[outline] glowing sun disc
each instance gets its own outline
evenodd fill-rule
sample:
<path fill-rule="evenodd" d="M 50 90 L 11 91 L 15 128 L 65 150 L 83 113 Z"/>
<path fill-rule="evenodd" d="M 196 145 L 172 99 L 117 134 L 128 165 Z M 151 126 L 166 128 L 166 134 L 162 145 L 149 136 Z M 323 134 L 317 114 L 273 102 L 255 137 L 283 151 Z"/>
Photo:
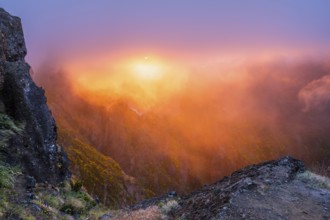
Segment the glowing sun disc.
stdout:
<path fill-rule="evenodd" d="M 144 80 L 155 80 L 161 78 L 164 72 L 165 68 L 161 63 L 155 62 L 149 62 L 149 60 L 145 60 L 144 62 L 137 62 L 132 65 L 131 68 L 132 73 L 138 78 Z"/>

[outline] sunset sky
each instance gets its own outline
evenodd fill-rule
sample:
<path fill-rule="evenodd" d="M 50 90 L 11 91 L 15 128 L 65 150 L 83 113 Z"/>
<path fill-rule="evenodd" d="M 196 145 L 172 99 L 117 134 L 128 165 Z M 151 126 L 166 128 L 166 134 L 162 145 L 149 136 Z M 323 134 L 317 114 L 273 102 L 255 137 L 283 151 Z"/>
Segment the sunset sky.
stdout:
<path fill-rule="evenodd" d="M 257 54 L 261 56 L 267 56 L 274 54 L 281 56 L 299 55 L 303 54 L 311 56 L 326 54 L 330 47 L 330 1 L 324 0 L 313 1 L 309 0 L 262 0 L 240 1 L 236 0 L 218 1 L 209 0 L 205 1 L 188 0 L 176 1 L 156 1 L 152 0 L 124 1 L 58 0 L 54 1 L 34 0 L 25 1 L 19 0 L 2 0 L 0 6 L 14 15 L 21 17 L 24 29 L 28 52 L 27 58 L 31 65 L 36 68 L 44 61 L 55 56 L 64 60 L 86 58 L 105 55 L 110 56 L 126 56 L 127 54 L 136 56 L 164 56 L 188 60 L 192 58 L 201 61 L 236 55 L 253 56 Z"/>
<path fill-rule="evenodd" d="M 245 165 L 276 158 L 285 155 L 292 155 L 311 163 L 330 158 L 329 144 L 330 115 L 330 0 L 130 0 L 52 0 L 1 0 L 0 6 L 22 19 L 28 54 L 26 59 L 33 68 L 32 77 L 45 89 L 48 102 L 60 128 L 80 134 L 101 152 L 112 157 L 131 174 L 149 177 L 150 173 L 136 174 L 136 170 L 145 170 L 137 165 L 149 164 L 160 178 L 168 178 L 152 166 L 167 157 L 169 164 L 181 165 L 177 168 L 188 176 L 196 177 L 201 184 L 209 183 Z M 178 179 L 169 172 L 170 178 Z"/>

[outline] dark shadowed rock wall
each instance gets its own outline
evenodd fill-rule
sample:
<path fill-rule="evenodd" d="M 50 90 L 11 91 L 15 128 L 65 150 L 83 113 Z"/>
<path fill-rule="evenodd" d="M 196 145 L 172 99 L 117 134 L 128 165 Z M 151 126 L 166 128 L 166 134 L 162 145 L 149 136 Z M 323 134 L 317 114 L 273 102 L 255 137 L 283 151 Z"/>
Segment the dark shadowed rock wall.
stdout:
<path fill-rule="evenodd" d="M 23 132 L 11 139 L 6 149 L 1 149 L 2 153 L 6 156 L 7 161 L 13 164 L 19 164 L 25 173 L 34 177 L 38 182 L 47 181 L 51 183 L 58 183 L 64 180 L 68 176 L 67 161 L 65 154 L 56 143 L 56 127 L 54 119 L 47 105 L 43 89 L 36 86 L 32 80 L 30 74 L 30 66 L 26 63 L 24 59 L 27 52 L 26 50 L 20 18 L 12 16 L 4 10 L 0 8 L 0 103 L 4 112 L 23 127 Z"/>

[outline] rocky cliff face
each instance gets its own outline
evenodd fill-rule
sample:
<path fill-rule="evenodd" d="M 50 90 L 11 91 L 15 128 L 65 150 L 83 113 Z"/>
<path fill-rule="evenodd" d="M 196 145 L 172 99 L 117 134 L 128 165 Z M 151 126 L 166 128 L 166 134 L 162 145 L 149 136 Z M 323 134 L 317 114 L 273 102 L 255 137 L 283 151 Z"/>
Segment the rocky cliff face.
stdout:
<path fill-rule="evenodd" d="M 47 106 L 44 94 L 44 90 L 36 86 L 32 80 L 30 74 L 30 66 L 26 63 L 24 59 L 27 52 L 25 45 L 21 23 L 19 17 L 14 17 L 2 9 L 0 9 L 0 111 L 22 126 L 22 132 L 10 139 L 6 148 L 1 148 L 1 153 L 5 155 L 7 162 L 20 165 L 25 173 L 34 177 L 38 182 L 47 181 L 51 183 L 57 183 L 62 181 L 68 176 L 67 161 L 65 154 L 56 143 L 56 125 L 51 113 Z"/>

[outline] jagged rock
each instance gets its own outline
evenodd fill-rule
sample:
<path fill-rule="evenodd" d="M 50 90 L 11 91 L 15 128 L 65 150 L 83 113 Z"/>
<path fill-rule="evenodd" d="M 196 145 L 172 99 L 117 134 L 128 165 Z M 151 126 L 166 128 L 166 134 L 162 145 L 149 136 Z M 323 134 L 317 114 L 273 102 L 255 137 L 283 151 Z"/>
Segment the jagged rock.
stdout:
<path fill-rule="evenodd" d="M 35 179 L 34 178 L 30 176 L 26 176 L 25 180 L 26 184 L 25 185 L 26 189 L 30 189 L 35 187 L 36 183 Z"/>
<path fill-rule="evenodd" d="M 23 133 L 11 139 L 7 149 L 3 150 L 7 157 L 7 161 L 14 164 L 20 164 L 25 173 L 34 177 L 37 182 L 47 181 L 50 183 L 58 183 L 64 180 L 68 176 L 67 161 L 65 154 L 56 143 L 56 127 L 55 122 L 46 103 L 46 99 L 44 95 L 44 90 L 36 86 L 30 75 L 30 67 L 25 61 L 26 50 L 20 18 L 12 16 L 1 8 L 0 11 L 0 103 L 5 106 L 3 108 L 4 112 L 24 127 Z"/>
<path fill-rule="evenodd" d="M 233 199 L 246 192 L 250 192 L 256 189 L 284 184 L 292 180 L 298 172 L 301 172 L 305 170 L 304 164 L 300 161 L 288 156 L 279 160 L 266 162 L 261 164 L 249 166 L 235 172 L 231 175 L 214 184 L 206 186 L 184 197 L 182 197 L 179 203 L 179 208 L 172 213 L 176 220 L 181 218 L 188 219 L 233 219 L 226 214 L 231 210 L 229 208 L 232 204 Z M 239 213 L 239 210 L 235 209 L 235 213 L 242 216 L 235 216 L 234 219 L 244 219 L 245 213 Z"/>

